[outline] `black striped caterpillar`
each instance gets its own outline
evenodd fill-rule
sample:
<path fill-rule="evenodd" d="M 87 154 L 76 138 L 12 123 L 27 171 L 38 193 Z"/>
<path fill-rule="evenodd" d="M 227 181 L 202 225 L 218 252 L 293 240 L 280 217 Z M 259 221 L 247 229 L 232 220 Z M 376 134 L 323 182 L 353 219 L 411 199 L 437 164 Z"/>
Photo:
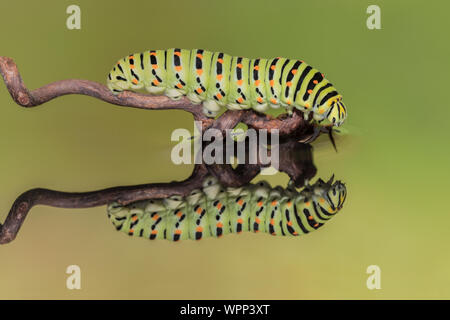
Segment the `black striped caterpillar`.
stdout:
<path fill-rule="evenodd" d="M 333 177 L 327 182 L 319 179 L 312 185 L 308 185 L 299 192 L 294 188 L 292 181 L 285 190 L 279 186 L 273 188 L 265 181 L 238 188 L 223 188 L 214 177 L 210 176 L 204 179 L 202 189 L 194 190 L 186 197 L 173 196 L 166 199 L 146 200 L 123 206 L 115 202 L 110 204 L 107 209 L 108 215 L 116 229 L 126 233 L 131 236 L 153 239 L 166 239 L 174 241 L 190 239 L 199 240 L 206 237 L 219 237 L 231 233 L 240 233 L 244 231 L 265 232 L 272 235 L 295 236 L 306 234 L 319 228 L 339 211 L 343 206 L 346 196 L 346 186 L 338 180 L 333 183 Z"/>
<path fill-rule="evenodd" d="M 252 108 L 257 111 L 264 112 L 271 108 L 284 107 L 288 113 L 292 113 L 293 108 L 301 110 L 307 118 L 311 112 L 314 120 L 320 122 L 324 121 L 340 127 L 347 115 L 347 111 L 342 101 L 342 97 L 322 73 L 308 65 L 304 61 L 284 58 L 262 59 L 251 59 L 240 57 L 233 57 L 228 54 L 197 49 L 188 50 L 175 48 L 166 50 L 152 50 L 141 53 L 132 54 L 120 60 L 108 75 L 107 84 L 112 93 L 118 94 L 124 90 L 138 90 L 144 88 L 152 94 L 164 94 L 169 97 L 176 100 L 186 95 L 192 103 L 198 104 L 203 103 L 203 113 L 210 117 L 215 117 L 222 107 L 234 110 L 239 110 Z"/>

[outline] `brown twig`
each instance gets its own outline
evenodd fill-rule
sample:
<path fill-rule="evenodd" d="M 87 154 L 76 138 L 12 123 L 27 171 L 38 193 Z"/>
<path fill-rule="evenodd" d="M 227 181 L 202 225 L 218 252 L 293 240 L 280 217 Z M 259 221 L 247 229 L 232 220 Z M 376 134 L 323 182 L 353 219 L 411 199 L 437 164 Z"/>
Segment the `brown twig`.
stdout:
<path fill-rule="evenodd" d="M 202 131 L 212 127 L 222 131 L 233 128 L 240 122 L 247 124 L 250 128 L 259 129 L 267 129 L 269 133 L 278 128 L 280 136 L 288 136 L 295 137 L 299 140 L 306 140 L 313 136 L 314 126 L 305 121 L 301 112 L 297 111 L 290 117 L 281 116 L 276 118 L 260 114 L 252 110 L 240 111 L 228 110 L 216 120 L 204 116 L 201 106 L 193 104 L 185 97 L 179 100 L 175 101 L 163 96 L 153 96 L 131 92 L 124 92 L 118 95 L 113 95 L 105 85 L 92 81 L 71 79 L 54 82 L 37 89 L 29 91 L 24 84 L 16 64 L 10 57 L 0 57 L 0 70 L 7 88 L 13 99 L 18 105 L 28 108 L 40 105 L 57 97 L 69 94 L 81 94 L 93 97 L 115 105 L 146 109 L 181 109 L 193 114 L 195 120 L 202 122 Z M 151 184 L 110 188 L 97 191 L 81 193 L 72 193 L 55 191 L 46 189 L 32 189 L 19 196 L 14 203 L 3 225 L 0 224 L 0 244 L 8 243 L 15 238 L 30 209 L 36 205 L 46 205 L 67 208 L 85 208 L 103 205 L 115 201 L 125 204 L 149 198 L 163 198 L 174 194 L 185 195 L 195 188 L 199 188 L 204 177 L 209 173 L 217 175 L 225 186 L 236 186 L 246 184 L 259 172 L 260 166 L 256 165 L 243 167 L 241 166 L 234 170 L 229 166 L 211 166 L 197 165 L 190 178 L 182 182 Z M 305 170 L 285 162 L 285 172 L 298 177 L 305 174 Z M 307 173 L 315 175 L 314 170 Z"/>
<path fill-rule="evenodd" d="M 121 106 L 155 110 L 172 109 L 181 109 L 193 114 L 195 120 L 202 122 L 202 129 L 204 130 L 214 125 L 231 129 L 233 128 L 232 124 L 242 122 L 255 129 L 267 129 L 269 132 L 274 129 L 278 129 L 281 135 L 289 135 L 303 131 L 310 131 L 313 126 L 303 119 L 303 114 L 299 111 L 295 111 L 292 117 L 281 116 L 276 118 L 258 113 L 252 110 L 240 111 L 227 110 L 217 121 L 204 115 L 201 106 L 193 104 L 185 96 L 179 100 L 173 100 L 165 96 L 155 96 L 127 91 L 123 92 L 118 95 L 114 95 L 105 85 L 95 82 L 86 80 L 70 79 L 57 81 L 31 91 L 27 89 L 18 70 L 17 66 L 11 58 L 0 56 L 0 70 L 7 88 L 13 99 L 18 105 L 29 108 L 37 106 L 57 97 L 70 94 L 78 94 L 87 95 L 115 105 Z"/>
<path fill-rule="evenodd" d="M 157 198 L 165 198 L 175 194 L 185 196 L 195 189 L 201 188 L 204 178 L 209 174 L 215 175 L 224 187 L 238 187 L 249 183 L 259 172 L 263 165 L 259 163 L 252 165 L 243 164 L 234 169 L 229 165 L 225 164 L 219 165 L 208 165 L 200 164 L 195 166 L 193 172 L 189 178 L 180 182 L 145 184 L 141 185 L 116 187 L 91 192 L 77 193 L 63 192 L 39 188 L 30 190 L 20 195 L 13 204 L 3 226 L 0 223 L 0 244 L 8 243 L 14 240 L 28 213 L 33 206 L 42 205 L 65 208 L 84 208 L 100 206 L 113 202 L 117 202 L 124 205 L 141 200 Z M 312 162 L 311 146 L 296 142 L 288 142 L 280 145 L 280 157 L 279 170 L 288 174 L 299 188 L 306 178 L 310 179 L 316 174 L 316 169 Z"/>

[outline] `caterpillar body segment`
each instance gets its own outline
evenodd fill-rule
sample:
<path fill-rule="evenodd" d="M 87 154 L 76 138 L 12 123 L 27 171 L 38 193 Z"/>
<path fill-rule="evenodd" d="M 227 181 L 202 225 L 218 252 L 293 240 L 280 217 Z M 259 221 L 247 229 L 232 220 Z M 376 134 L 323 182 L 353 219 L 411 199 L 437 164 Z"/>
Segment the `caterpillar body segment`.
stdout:
<path fill-rule="evenodd" d="M 289 236 L 298 236 L 318 229 L 341 209 L 346 197 L 346 189 L 344 184 L 339 181 L 333 182 L 333 178 L 326 182 L 320 179 L 314 185 L 309 185 L 299 192 L 291 187 L 284 189 L 280 187 L 271 188 L 267 182 L 252 184 L 239 188 L 223 188 L 214 177 L 209 177 L 204 180 L 202 189 L 193 191 L 186 197 L 174 196 L 163 199 L 141 201 L 124 206 L 112 202 L 107 209 L 109 218 L 117 229 L 131 236 L 142 237 L 153 240 L 158 239 L 177 241 L 190 239 L 199 240 L 206 237 L 219 237 L 231 233 L 241 233 L 245 231 L 268 233 L 272 235 Z"/>
<path fill-rule="evenodd" d="M 195 104 L 202 104 L 203 112 L 210 117 L 215 117 L 223 107 L 234 110 L 251 109 L 262 112 L 282 107 L 290 114 L 295 107 L 306 114 L 312 113 L 314 120 L 328 122 L 336 126 L 341 126 L 347 115 L 346 107 L 342 102 L 342 97 L 322 73 L 300 60 L 282 58 L 264 59 L 250 59 L 242 57 L 234 57 L 221 52 L 212 52 L 200 49 L 183 49 L 173 48 L 166 50 L 154 50 L 132 54 L 118 61 L 108 75 L 107 85 L 115 95 L 125 90 L 139 90 L 144 88 L 152 94 L 164 94 L 173 99 L 179 99 L 185 95 Z"/>

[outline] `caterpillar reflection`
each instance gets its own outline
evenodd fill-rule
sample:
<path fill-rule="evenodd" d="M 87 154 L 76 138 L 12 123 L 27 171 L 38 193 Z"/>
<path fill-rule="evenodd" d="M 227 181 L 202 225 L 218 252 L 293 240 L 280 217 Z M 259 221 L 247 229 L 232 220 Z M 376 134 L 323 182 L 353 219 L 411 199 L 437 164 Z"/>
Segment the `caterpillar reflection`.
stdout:
<path fill-rule="evenodd" d="M 312 112 L 314 120 L 320 122 L 324 121 L 340 127 L 347 115 L 347 111 L 342 101 L 342 97 L 322 73 L 300 60 L 288 59 L 279 57 L 271 59 L 251 59 L 240 57 L 233 57 L 227 54 L 219 52 L 214 53 L 209 51 L 198 49 L 169 49 L 167 50 L 154 50 L 129 55 L 119 61 L 108 75 L 107 84 L 110 90 L 117 94 L 124 90 L 138 90 L 144 88 L 152 94 L 164 94 L 173 99 L 180 99 L 184 94 L 195 104 L 203 103 L 203 112 L 210 117 L 215 117 L 222 107 L 237 110 L 252 108 L 260 112 L 264 112 L 271 108 L 284 107 L 290 114 L 295 107 L 308 115 Z"/>
<path fill-rule="evenodd" d="M 125 206 L 112 202 L 107 209 L 109 218 L 117 229 L 129 235 L 151 239 L 166 239 L 174 241 L 190 239 L 199 240 L 206 237 L 219 237 L 231 233 L 240 233 L 244 231 L 265 232 L 272 235 L 295 236 L 306 234 L 319 228 L 337 213 L 342 207 L 346 198 L 346 186 L 339 181 L 333 182 L 333 176 L 327 183 L 320 179 L 314 185 L 307 185 L 300 193 L 290 184 L 285 190 L 279 186 L 273 188 L 265 181 L 256 184 L 252 184 L 239 188 L 223 188 L 214 177 L 210 176 L 204 180 L 202 189 L 192 191 L 187 197 L 173 196 L 166 199 L 141 201 Z"/>

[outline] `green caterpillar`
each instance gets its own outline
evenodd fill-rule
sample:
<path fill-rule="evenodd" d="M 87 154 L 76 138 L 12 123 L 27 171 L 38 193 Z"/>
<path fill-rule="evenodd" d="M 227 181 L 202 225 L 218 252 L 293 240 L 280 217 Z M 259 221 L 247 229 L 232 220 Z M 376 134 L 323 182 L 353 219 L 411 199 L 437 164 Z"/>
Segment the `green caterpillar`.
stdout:
<path fill-rule="evenodd" d="M 346 186 L 339 181 L 333 182 L 333 176 L 327 183 L 320 179 L 314 185 L 307 185 L 302 191 L 298 192 L 291 182 L 286 190 L 280 187 L 271 188 L 269 184 L 264 181 L 255 185 L 251 184 L 240 188 L 223 188 L 214 177 L 210 176 L 203 181 L 202 190 L 194 190 L 186 197 L 174 196 L 164 199 L 142 201 L 123 206 L 117 203 L 112 203 L 107 207 L 108 216 L 117 230 L 124 232 L 131 236 L 143 237 L 151 239 L 166 239 L 174 241 L 190 239 L 200 240 L 205 237 L 219 237 L 231 233 L 240 233 L 244 231 L 266 232 L 272 235 L 297 236 L 311 232 L 319 228 L 339 211 L 342 207 L 346 198 Z"/>
<path fill-rule="evenodd" d="M 129 55 L 119 61 L 108 75 L 107 84 L 112 93 L 118 94 L 124 90 L 138 90 L 144 88 L 152 94 L 164 94 L 173 99 L 180 99 L 184 94 L 195 104 L 203 103 L 203 112 L 210 117 L 215 117 L 223 106 L 233 110 L 239 110 L 252 108 L 260 112 L 264 112 L 271 108 L 285 107 L 289 114 L 294 107 L 304 112 L 307 117 L 311 111 L 315 120 L 320 122 L 324 121 L 339 127 L 344 121 L 347 115 L 347 111 L 342 101 L 342 97 L 322 73 L 308 65 L 304 61 L 283 58 L 265 59 L 251 59 L 198 49 L 170 49 L 166 50 L 154 50 Z"/>

